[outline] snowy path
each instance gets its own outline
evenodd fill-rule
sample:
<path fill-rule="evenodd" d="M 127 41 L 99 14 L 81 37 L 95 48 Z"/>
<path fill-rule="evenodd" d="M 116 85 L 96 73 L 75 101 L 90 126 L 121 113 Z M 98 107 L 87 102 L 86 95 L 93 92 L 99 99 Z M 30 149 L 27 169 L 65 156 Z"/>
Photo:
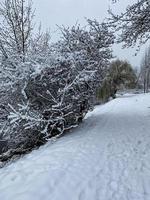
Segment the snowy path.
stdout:
<path fill-rule="evenodd" d="M 97 107 L 92 113 L 88 114 L 87 118 L 82 125 L 71 133 L 63 137 L 53 144 L 49 143 L 7 167 L 0 169 L 0 200 L 150 200 L 150 94 L 145 95 L 134 95 L 125 96 L 112 101 L 105 105 Z"/>

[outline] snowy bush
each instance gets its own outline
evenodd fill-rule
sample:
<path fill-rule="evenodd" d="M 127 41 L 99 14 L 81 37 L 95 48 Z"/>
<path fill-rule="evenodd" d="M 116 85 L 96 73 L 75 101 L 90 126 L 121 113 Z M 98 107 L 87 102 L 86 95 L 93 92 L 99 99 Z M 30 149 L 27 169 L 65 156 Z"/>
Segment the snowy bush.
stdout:
<path fill-rule="evenodd" d="M 58 136 L 76 126 L 81 122 L 88 110 L 93 108 L 95 101 L 96 88 L 100 87 L 106 75 L 112 54 L 111 46 L 114 41 L 113 33 L 109 31 L 107 27 L 104 23 L 100 24 L 95 20 L 87 20 L 87 26 L 84 28 L 78 25 L 71 28 L 60 27 L 61 35 L 61 39 L 53 45 L 50 41 L 50 34 L 42 32 L 40 26 L 38 34 L 33 34 L 33 19 L 34 13 L 32 10 L 32 1 L 18 0 L 4 0 L 0 7 L 0 14 L 2 18 L 2 24 L 0 21 L 0 96 L 0 111 L 1 115 L 0 120 L 0 138 L 8 140 L 9 149 L 11 148 L 15 149 L 18 147 L 24 149 L 31 149 L 46 142 L 49 138 Z"/>
<path fill-rule="evenodd" d="M 32 148 L 37 145 L 44 143 L 48 139 L 54 136 L 57 136 L 72 128 L 77 126 L 82 120 L 88 110 L 93 108 L 95 101 L 96 88 L 101 85 L 106 74 L 110 59 L 112 58 L 112 52 L 110 47 L 113 42 L 114 38 L 113 34 L 108 31 L 104 24 L 100 24 L 96 21 L 88 20 L 88 24 L 86 28 L 82 28 L 79 26 L 75 26 L 71 28 L 61 28 L 62 35 L 62 39 L 58 42 L 48 47 L 46 56 L 43 60 L 42 58 L 39 44 L 39 50 L 32 49 L 32 53 L 28 52 L 28 56 L 24 59 L 14 58 L 16 59 L 10 59 L 11 62 L 4 63 L 4 67 L 6 71 L 6 77 L 0 76 L 3 80 L 3 87 L 9 85 L 7 93 L 5 93 L 4 103 L 6 118 L 1 125 L 1 134 L 10 141 L 9 146 L 15 148 L 21 145 L 23 149 L 25 148 Z M 34 61 L 31 59 L 33 55 Z"/>

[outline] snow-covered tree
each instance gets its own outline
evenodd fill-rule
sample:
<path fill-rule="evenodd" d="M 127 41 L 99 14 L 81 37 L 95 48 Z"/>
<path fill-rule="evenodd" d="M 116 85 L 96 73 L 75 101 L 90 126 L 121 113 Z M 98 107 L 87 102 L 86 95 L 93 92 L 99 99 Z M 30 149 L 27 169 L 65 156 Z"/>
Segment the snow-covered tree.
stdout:
<path fill-rule="evenodd" d="M 12 125 L 9 126 L 8 121 L 8 116 L 11 110 L 11 106 L 14 106 L 16 108 L 17 105 L 27 99 L 25 91 L 26 86 L 29 78 L 35 74 L 39 73 L 42 68 L 44 64 L 40 65 L 40 63 L 38 62 L 39 54 L 34 50 L 35 42 L 37 47 L 42 50 L 42 41 L 45 45 L 45 39 L 41 39 L 40 45 L 36 43 L 36 38 L 40 36 L 35 34 L 34 39 L 32 34 L 33 24 L 33 20 L 34 12 L 32 8 L 32 1 L 22 0 L 5 0 L 1 2 L 0 7 L 0 58 L 1 56 L 0 65 L 0 91 L 1 95 L 0 104 L 0 114 L 1 112 L 0 121 L 0 134 L 3 138 L 5 135 L 10 136 L 9 131 L 8 129 L 12 130 Z M 22 134 L 20 130 L 20 135 Z M 41 35 L 44 37 L 44 34 Z"/>
<path fill-rule="evenodd" d="M 4 0 L 0 5 L 0 21 L 1 19 L 0 28 L 0 51 L 2 54 L 4 60 L 15 54 L 22 56 L 23 60 L 26 55 L 29 46 L 31 34 L 33 28 L 32 21 L 34 14 L 33 10 L 32 9 L 32 1 L 18 0 Z"/>
<path fill-rule="evenodd" d="M 147 49 L 146 50 L 142 59 L 140 73 L 140 82 L 143 86 L 144 90 L 144 92 L 148 92 L 149 91 L 150 83 L 150 47 Z"/>
<path fill-rule="evenodd" d="M 0 90 L 5 92 L 6 97 L 10 90 L 14 91 L 16 88 L 15 84 L 18 84 L 18 81 L 21 85 L 25 84 L 26 75 L 27 77 L 33 69 L 33 65 L 36 65 L 34 60 L 29 57 L 30 44 L 33 26 L 33 19 L 34 13 L 32 7 L 32 1 L 20 0 L 3 0 L 0 4 L 0 61 Z"/>
<path fill-rule="evenodd" d="M 117 32 L 118 30 L 120 35 L 118 42 L 123 42 L 125 47 L 133 46 L 137 44 L 140 46 L 145 43 L 150 39 L 150 1 L 148 0 L 139 0 L 135 3 L 134 3 L 126 8 L 126 9 L 127 10 L 119 15 L 115 15 L 110 9 L 109 13 L 111 14 L 111 18 L 109 20 L 109 25 L 113 26 Z"/>

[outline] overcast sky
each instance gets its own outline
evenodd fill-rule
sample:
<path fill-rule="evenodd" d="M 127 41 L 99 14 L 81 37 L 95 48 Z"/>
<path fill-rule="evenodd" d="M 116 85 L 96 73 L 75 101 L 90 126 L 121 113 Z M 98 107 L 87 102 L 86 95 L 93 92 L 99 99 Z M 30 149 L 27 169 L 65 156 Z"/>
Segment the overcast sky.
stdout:
<path fill-rule="evenodd" d="M 104 18 L 108 16 L 107 10 L 110 7 L 117 12 L 123 11 L 127 5 L 128 5 L 134 2 L 136 0 L 122 0 L 118 3 L 114 5 L 112 5 L 111 0 L 34 0 L 34 6 L 36 9 L 36 21 L 42 23 L 43 29 L 48 29 L 49 27 L 52 33 L 54 39 L 55 38 L 57 34 L 56 30 L 57 30 L 56 24 L 59 25 L 64 25 L 69 26 L 74 25 L 77 21 L 82 25 L 86 24 L 85 23 L 85 18 L 96 19 L 101 22 Z M 127 49 L 123 50 L 121 49 L 121 45 L 114 47 L 114 55 L 120 58 L 130 60 L 131 64 L 138 67 L 140 64 L 141 58 L 144 51 L 145 47 L 142 48 L 140 52 L 137 56 L 133 56 L 135 55 L 135 49 Z"/>

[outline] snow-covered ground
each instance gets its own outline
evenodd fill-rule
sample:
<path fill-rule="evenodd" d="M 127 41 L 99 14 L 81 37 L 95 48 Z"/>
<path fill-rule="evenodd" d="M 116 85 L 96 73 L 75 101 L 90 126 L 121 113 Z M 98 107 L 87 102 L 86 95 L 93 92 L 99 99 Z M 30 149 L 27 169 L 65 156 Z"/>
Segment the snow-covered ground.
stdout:
<path fill-rule="evenodd" d="M 102 106 L 98 106 L 93 112 L 89 113 L 82 125 L 69 134 L 59 139 L 54 143 L 49 142 L 44 146 L 6 167 L 0 169 L 0 200 L 150 200 L 150 94 L 145 94 L 135 95 L 127 94 Z"/>

